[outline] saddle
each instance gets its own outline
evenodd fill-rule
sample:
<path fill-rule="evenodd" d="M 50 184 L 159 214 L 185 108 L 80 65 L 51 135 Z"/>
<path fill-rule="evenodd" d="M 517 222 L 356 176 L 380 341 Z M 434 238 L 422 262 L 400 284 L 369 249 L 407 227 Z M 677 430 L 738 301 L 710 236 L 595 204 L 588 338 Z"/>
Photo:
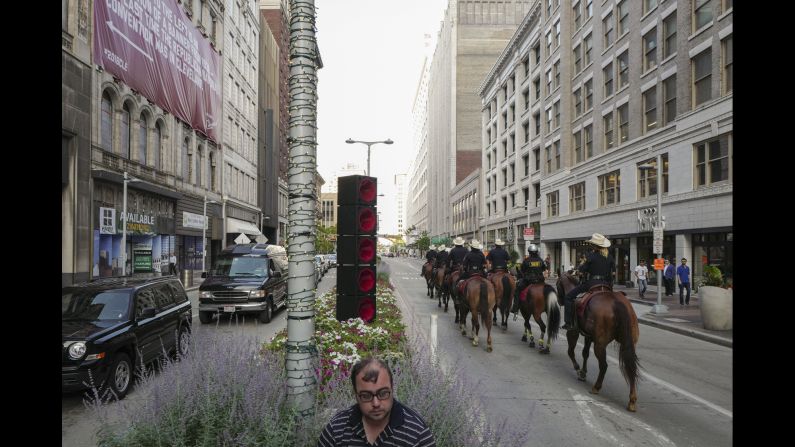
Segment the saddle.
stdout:
<path fill-rule="evenodd" d="M 459 296 L 464 296 L 467 285 L 470 281 L 476 277 L 486 278 L 484 277 L 486 276 L 482 273 L 473 273 L 470 277 L 464 280 L 460 280 L 457 289 Z"/>
<path fill-rule="evenodd" d="M 521 302 L 526 302 L 528 293 L 532 296 L 539 293 L 543 295 L 546 284 L 536 283 L 532 283 L 525 288 L 519 293 L 519 298 Z"/>
<path fill-rule="evenodd" d="M 581 295 L 583 297 L 576 299 L 576 313 L 578 317 L 583 318 L 585 310 L 591 298 L 598 293 L 605 292 L 613 292 L 612 287 L 606 284 L 598 284 L 591 286 L 587 292 Z"/>

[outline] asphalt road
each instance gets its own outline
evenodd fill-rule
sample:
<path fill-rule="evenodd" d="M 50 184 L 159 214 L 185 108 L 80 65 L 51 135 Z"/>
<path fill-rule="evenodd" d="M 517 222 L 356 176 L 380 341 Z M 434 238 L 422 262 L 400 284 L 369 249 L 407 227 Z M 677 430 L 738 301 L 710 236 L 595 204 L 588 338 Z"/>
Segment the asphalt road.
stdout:
<path fill-rule="evenodd" d="M 641 324 L 637 351 L 644 378 L 638 386 L 637 413 L 626 411 L 629 389 L 619 370 L 617 349 L 608 346 L 608 368 L 601 393 L 593 396 L 589 392 L 598 374 L 598 363 L 592 352 L 589 358 L 587 381 L 579 382 L 566 352 L 567 346 L 564 333 L 553 343 L 551 355 L 542 355 L 522 341 L 522 320 L 509 320 L 507 332 L 494 326 L 492 333 L 494 350 L 489 354 L 485 348 L 485 329 L 481 322 L 480 346 L 474 348 L 469 340 L 460 334 L 451 301 L 448 313 L 427 297 L 425 284 L 419 273 L 422 260 L 406 258 L 386 259 L 390 267 L 392 281 L 411 333 L 430 345 L 431 315 L 437 315 L 436 352 L 444 371 L 449 374 L 465 374 L 474 382 L 481 381 L 480 388 L 471 391 L 483 396 L 489 420 L 495 423 L 506 418 L 514 429 L 530 431 L 528 445 L 585 446 L 643 445 L 658 446 L 725 446 L 733 444 L 732 429 L 732 349 Z M 636 313 L 640 314 L 649 310 L 649 306 L 635 305 Z M 582 336 L 576 351 L 577 360 L 581 363 Z M 533 321 L 533 331 L 537 339 L 541 331 Z M 468 334 L 472 324 L 468 321 Z"/>

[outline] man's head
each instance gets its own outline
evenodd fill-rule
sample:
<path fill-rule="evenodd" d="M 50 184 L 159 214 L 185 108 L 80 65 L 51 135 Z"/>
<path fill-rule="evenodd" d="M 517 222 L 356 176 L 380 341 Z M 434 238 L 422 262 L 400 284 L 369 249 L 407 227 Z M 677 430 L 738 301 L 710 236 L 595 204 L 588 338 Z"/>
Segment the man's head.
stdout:
<path fill-rule="evenodd" d="M 668 265 L 669 263 L 670 262 L 666 259 L 664 259 L 664 265 Z"/>
<path fill-rule="evenodd" d="M 391 370 L 382 360 L 371 357 L 367 357 L 354 365 L 351 376 L 354 392 L 360 409 L 364 417 L 372 422 L 380 422 L 389 418 L 394 400 L 393 391 L 393 379 Z"/>
<path fill-rule="evenodd" d="M 640 261 L 640 265 L 643 266 L 644 266 L 646 262 L 645 259 L 641 259 Z"/>
<path fill-rule="evenodd" d="M 528 254 L 533 255 L 537 255 L 538 253 L 538 246 L 535 244 L 530 244 L 528 247 Z"/>
<path fill-rule="evenodd" d="M 681 261 L 682 265 L 685 265 L 687 263 L 687 259 L 686 258 L 682 258 Z"/>

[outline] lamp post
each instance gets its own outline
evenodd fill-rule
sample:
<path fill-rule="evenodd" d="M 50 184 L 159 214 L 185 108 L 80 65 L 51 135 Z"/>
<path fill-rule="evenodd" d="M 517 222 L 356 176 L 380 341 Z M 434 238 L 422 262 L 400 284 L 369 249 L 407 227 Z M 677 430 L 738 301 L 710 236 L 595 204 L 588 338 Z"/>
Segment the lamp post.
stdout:
<path fill-rule="evenodd" d="M 656 222 L 654 226 L 658 233 L 657 235 L 660 240 L 659 249 L 655 255 L 662 256 L 662 231 L 663 219 L 661 211 L 662 203 L 662 195 L 663 191 L 662 182 L 663 171 L 662 156 L 661 154 L 657 156 L 656 165 L 646 164 L 637 167 L 642 171 L 649 171 L 655 168 L 657 179 L 657 186 L 656 190 L 657 196 Z M 663 270 L 657 270 L 657 304 L 652 307 L 651 312 L 657 314 L 663 314 L 668 313 L 668 308 L 662 302 L 662 280 Z"/>
<path fill-rule="evenodd" d="M 128 174 L 125 170 L 124 174 L 123 185 L 123 203 L 122 218 L 123 220 L 121 248 L 121 272 L 122 276 L 126 276 L 126 262 L 127 254 L 126 250 L 127 206 L 127 184 L 130 182 L 139 182 L 142 180 L 128 176 Z"/>
<path fill-rule="evenodd" d="M 393 144 L 393 140 L 389 139 L 381 141 L 363 141 L 353 140 L 350 138 L 346 140 L 347 145 L 348 144 L 361 143 L 367 145 L 368 149 L 367 164 L 367 176 L 370 176 L 370 150 L 372 145 L 380 143 L 389 144 L 389 145 Z"/>
<path fill-rule="evenodd" d="M 203 228 L 202 251 L 202 272 L 206 271 L 205 270 L 206 256 L 206 240 L 207 218 L 207 203 L 216 204 L 220 202 L 212 200 L 208 201 L 206 195 L 204 196 L 203 217 Z"/>

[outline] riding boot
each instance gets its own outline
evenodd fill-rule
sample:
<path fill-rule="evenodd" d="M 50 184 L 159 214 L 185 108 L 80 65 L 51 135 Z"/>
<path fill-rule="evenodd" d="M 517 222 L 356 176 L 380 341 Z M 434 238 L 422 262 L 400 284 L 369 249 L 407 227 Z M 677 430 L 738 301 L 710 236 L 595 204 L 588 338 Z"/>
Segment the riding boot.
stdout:
<path fill-rule="evenodd" d="M 574 309 L 574 303 L 565 302 L 564 319 L 565 324 L 560 329 L 566 330 L 570 330 L 574 329 L 573 325 Z"/>
<path fill-rule="evenodd" d="M 517 313 L 519 309 L 520 299 L 520 290 L 517 286 L 517 290 L 515 291 L 515 295 L 513 304 L 512 308 L 510 312 L 515 314 Z"/>

